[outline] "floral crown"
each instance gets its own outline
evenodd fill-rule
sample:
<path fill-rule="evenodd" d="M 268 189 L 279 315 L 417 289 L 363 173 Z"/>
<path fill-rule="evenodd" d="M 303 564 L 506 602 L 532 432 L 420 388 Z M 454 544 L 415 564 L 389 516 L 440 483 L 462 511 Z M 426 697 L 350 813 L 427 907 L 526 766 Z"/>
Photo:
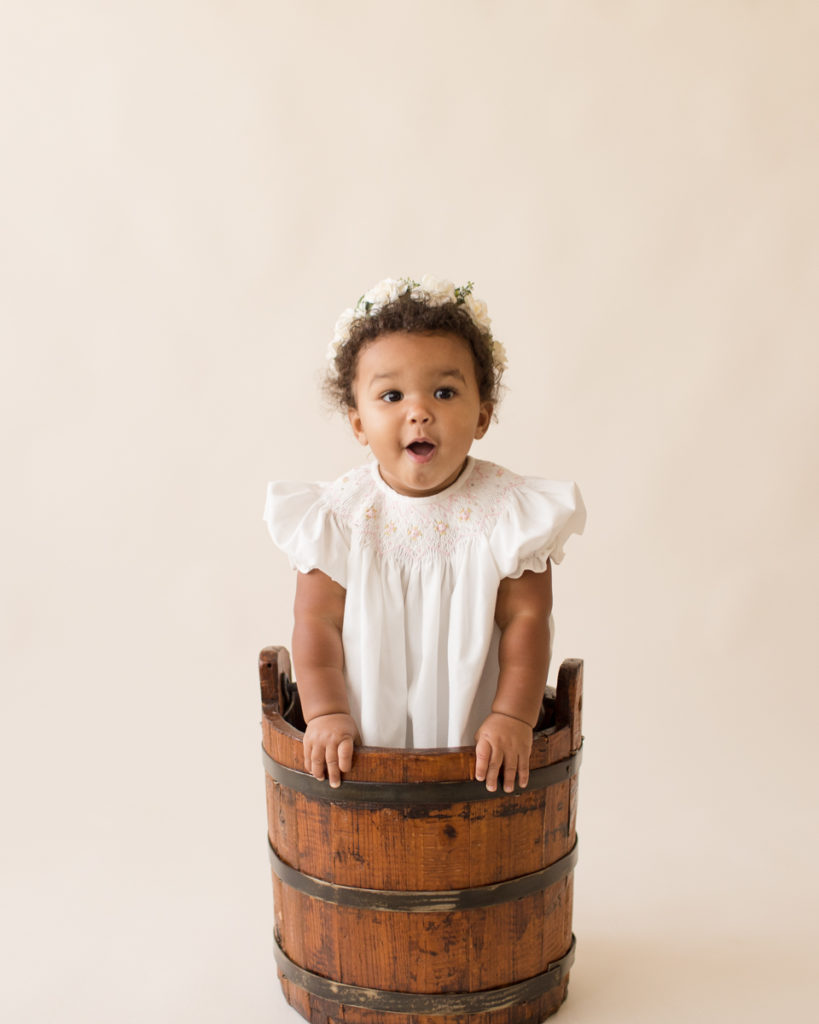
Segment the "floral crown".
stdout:
<path fill-rule="evenodd" d="M 473 283 L 458 287 L 448 280 L 425 275 L 420 282 L 407 278 L 396 279 L 388 278 L 379 282 L 362 295 L 354 307 L 346 309 L 337 320 L 333 337 L 327 352 L 327 359 L 332 367 L 340 349 L 350 340 L 353 322 L 376 315 L 380 310 L 405 294 L 409 294 L 413 300 L 431 307 L 436 307 L 451 303 L 464 307 L 477 327 L 488 336 L 491 345 L 493 364 L 498 372 L 503 372 L 507 366 L 507 358 L 504 346 L 492 337 L 486 303 L 472 295 Z"/>

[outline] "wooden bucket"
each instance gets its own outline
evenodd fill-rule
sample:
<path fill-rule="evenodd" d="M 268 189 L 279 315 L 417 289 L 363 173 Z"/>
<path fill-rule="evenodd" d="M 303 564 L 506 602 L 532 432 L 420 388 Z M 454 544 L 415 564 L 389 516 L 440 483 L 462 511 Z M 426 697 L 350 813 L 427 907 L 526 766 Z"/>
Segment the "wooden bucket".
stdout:
<path fill-rule="evenodd" d="M 261 651 L 260 663 L 269 840 L 275 904 L 275 955 L 285 999 L 309 1021 L 355 1024 L 520 1024 L 540 1021 L 556 1011 L 565 998 L 574 951 L 572 929 L 572 874 L 577 854 L 575 825 L 581 741 L 582 661 L 564 661 L 555 691 L 547 691 L 545 727 L 535 731 L 529 786 L 512 794 L 490 793 L 474 777 L 474 747 L 423 750 L 357 747 L 352 768 L 337 790 L 303 772 L 302 722 L 286 649 L 272 646 Z"/>

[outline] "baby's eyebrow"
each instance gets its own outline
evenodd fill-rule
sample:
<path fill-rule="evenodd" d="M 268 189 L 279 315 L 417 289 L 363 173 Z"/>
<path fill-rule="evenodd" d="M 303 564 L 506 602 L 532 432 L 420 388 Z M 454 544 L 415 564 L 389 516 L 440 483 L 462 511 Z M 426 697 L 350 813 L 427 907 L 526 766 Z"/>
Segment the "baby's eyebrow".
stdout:
<path fill-rule="evenodd" d="M 463 374 L 458 368 L 441 371 L 435 377 L 453 377 L 465 383 L 465 378 Z M 395 376 L 396 371 L 385 371 L 373 375 L 370 379 L 370 384 L 386 379 L 388 380 Z"/>

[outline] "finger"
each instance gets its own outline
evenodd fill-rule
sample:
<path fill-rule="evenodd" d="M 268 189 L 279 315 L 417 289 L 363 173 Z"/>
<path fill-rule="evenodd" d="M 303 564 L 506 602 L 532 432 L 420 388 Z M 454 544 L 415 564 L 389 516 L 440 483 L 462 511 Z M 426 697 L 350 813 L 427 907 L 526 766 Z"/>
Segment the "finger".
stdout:
<path fill-rule="evenodd" d="M 476 759 L 475 776 L 478 781 L 484 781 L 491 753 L 491 747 L 489 743 L 485 738 L 481 738 L 478 742 L 476 748 Z"/>
<path fill-rule="evenodd" d="M 327 771 L 329 784 L 333 788 L 338 788 L 341 782 L 338 762 L 335 758 L 336 755 L 328 753 L 327 762 Z"/>
<path fill-rule="evenodd" d="M 514 791 L 518 763 L 516 755 L 511 755 L 506 758 L 504 762 L 503 772 L 504 776 L 504 791 L 510 793 Z"/>
<path fill-rule="evenodd" d="M 486 777 L 486 786 L 487 790 L 494 792 L 497 788 L 499 774 L 503 761 L 501 751 L 493 751 L 489 764 Z"/>
<path fill-rule="evenodd" d="M 354 746 L 352 738 L 344 738 L 339 744 L 338 749 L 338 758 L 339 768 L 341 772 L 345 772 L 349 771 L 352 765 L 352 759 Z"/>
<path fill-rule="evenodd" d="M 527 787 L 529 779 L 529 759 L 521 757 L 518 762 L 518 767 L 519 785 L 522 790 Z"/>
<path fill-rule="evenodd" d="M 314 746 L 312 750 L 310 768 L 311 773 L 315 778 L 320 780 L 324 778 L 325 772 L 325 757 L 323 747 Z"/>

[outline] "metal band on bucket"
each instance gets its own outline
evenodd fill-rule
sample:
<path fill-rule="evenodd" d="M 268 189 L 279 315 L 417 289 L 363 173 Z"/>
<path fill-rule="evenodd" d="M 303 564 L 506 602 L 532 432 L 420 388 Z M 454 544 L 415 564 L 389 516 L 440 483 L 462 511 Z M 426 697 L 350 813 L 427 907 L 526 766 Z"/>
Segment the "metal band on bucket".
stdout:
<path fill-rule="evenodd" d="M 280 947 L 278 940 L 274 940 L 274 954 L 279 968 L 284 978 L 315 996 L 342 1004 L 386 1012 L 448 1015 L 487 1012 L 515 1006 L 528 1002 L 560 984 L 571 968 L 575 955 L 575 938 L 573 934 L 571 946 L 562 958 L 549 964 L 546 971 L 527 980 L 499 988 L 463 993 L 411 993 L 361 987 L 334 981 L 306 970 L 289 959 Z"/>
<path fill-rule="evenodd" d="M 516 787 L 513 793 L 506 793 L 500 788 L 493 792 L 486 789 L 485 783 L 474 780 L 467 780 L 451 782 L 387 783 L 347 780 L 337 788 L 332 788 L 327 780 L 318 780 L 308 773 L 292 769 L 277 762 L 262 748 L 263 763 L 267 774 L 278 783 L 312 798 L 339 803 L 363 802 L 373 804 L 432 805 L 510 797 L 545 788 L 566 781 L 577 773 L 582 759 L 582 748 L 563 760 L 531 771 L 526 789 Z"/>
<path fill-rule="evenodd" d="M 276 874 L 285 884 L 307 895 L 329 903 L 380 911 L 398 911 L 419 913 L 446 912 L 491 906 L 513 901 L 543 890 L 566 877 L 574 869 L 578 855 L 577 840 L 570 852 L 542 870 L 504 881 L 477 887 L 452 890 L 383 890 L 336 884 L 299 871 L 280 859 L 268 838 L 269 859 Z"/>

